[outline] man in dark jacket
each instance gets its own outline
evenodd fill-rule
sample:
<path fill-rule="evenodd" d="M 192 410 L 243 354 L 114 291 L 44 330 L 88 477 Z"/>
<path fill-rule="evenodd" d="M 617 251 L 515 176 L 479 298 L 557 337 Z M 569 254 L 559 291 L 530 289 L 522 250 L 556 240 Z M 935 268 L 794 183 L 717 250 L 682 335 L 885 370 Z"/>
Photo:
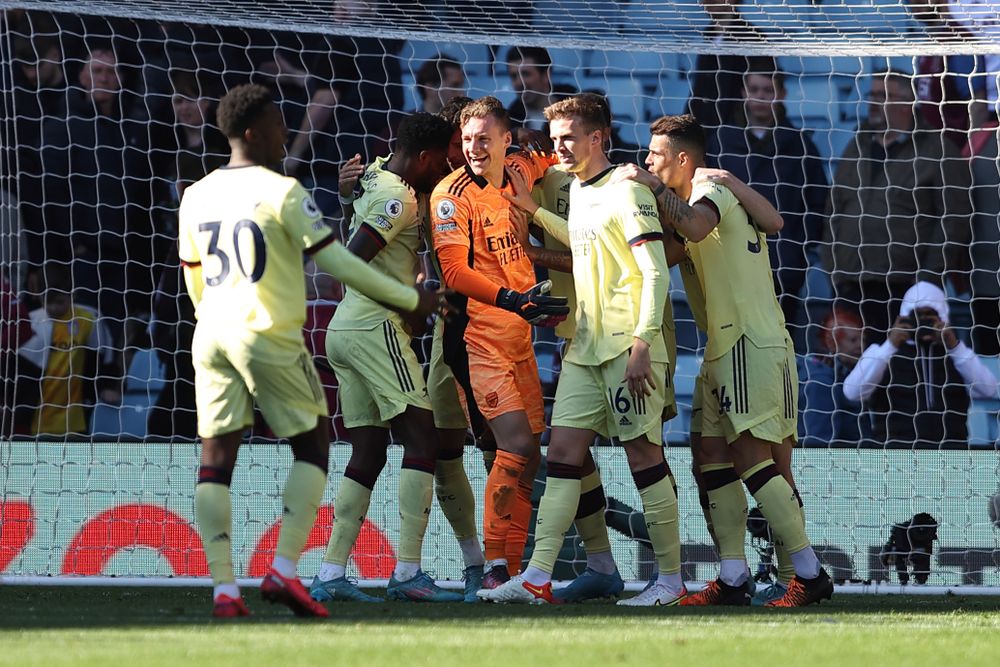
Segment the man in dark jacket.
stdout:
<path fill-rule="evenodd" d="M 798 296 L 805 281 L 807 262 L 805 251 L 807 243 L 818 241 L 821 230 L 821 217 L 828 194 L 827 184 L 822 161 L 810 136 L 789 123 L 782 101 L 785 96 L 784 73 L 754 68 L 743 78 L 744 124 L 720 126 L 709 145 L 709 154 L 720 168 L 727 170 L 765 196 L 782 215 L 784 227 L 777 237 L 769 237 L 770 264 L 775 270 L 776 289 L 787 323 L 794 323 L 801 301 Z"/>
<path fill-rule="evenodd" d="M 151 308 L 151 296 L 155 282 L 154 254 L 156 204 L 164 202 L 166 181 L 154 178 L 147 122 L 129 116 L 123 105 L 122 85 L 116 54 L 109 45 L 90 46 L 77 80 L 80 91 L 70 97 L 68 120 L 47 120 L 43 127 L 45 139 L 41 153 L 46 198 L 43 210 L 46 233 L 45 259 L 72 263 L 75 296 L 80 302 L 97 308 L 106 320 L 115 348 L 123 351 L 131 337 L 143 328 Z M 122 357 L 120 371 L 127 367 Z"/>
<path fill-rule="evenodd" d="M 969 164 L 938 131 L 925 131 L 915 122 L 914 93 L 910 78 L 896 71 L 873 75 L 868 118 L 842 156 L 832 186 L 823 246 L 825 268 L 830 274 L 839 303 L 859 308 L 866 327 L 866 342 L 883 342 L 905 291 L 917 279 L 941 285 L 946 272 L 956 270 L 969 241 L 971 209 Z"/>

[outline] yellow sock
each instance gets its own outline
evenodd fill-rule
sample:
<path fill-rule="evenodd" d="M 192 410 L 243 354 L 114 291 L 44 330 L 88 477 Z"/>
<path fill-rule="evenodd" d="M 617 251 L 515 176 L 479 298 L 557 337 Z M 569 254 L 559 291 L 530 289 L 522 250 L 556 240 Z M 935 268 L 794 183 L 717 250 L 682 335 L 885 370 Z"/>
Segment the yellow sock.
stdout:
<path fill-rule="evenodd" d="M 773 460 L 769 459 L 746 471 L 742 476 L 748 489 L 756 500 L 769 524 L 776 541 L 780 539 L 789 553 L 794 553 L 811 545 L 805 531 L 798 501 L 791 486 L 776 470 Z"/>
<path fill-rule="evenodd" d="M 301 461 L 294 461 L 286 481 L 283 494 L 283 510 L 282 523 L 275 555 L 297 562 L 315 523 L 317 510 L 325 488 L 327 477 L 326 472 L 314 464 Z"/>
<path fill-rule="evenodd" d="M 230 533 L 232 524 L 231 513 L 230 487 L 226 484 L 201 482 L 197 484 L 195 492 L 195 518 L 214 585 L 235 583 L 233 571 Z"/>
<path fill-rule="evenodd" d="M 606 507 L 606 501 L 599 472 L 595 470 L 581 479 L 580 497 L 576 516 L 574 523 L 588 554 L 602 553 L 611 551 L 609 536 L 604 515 Z"/>
<path fill-rule="evenodd" d="M 785 548 L 783 542 L 775 535 L 771 535 L 774 541 L 775 557 L 777 568 L 777 580 L 781 583 L 787 586 L 795 574 L 794 566 L 789 553 Z M 805 513 L 804 508 L 801 504 L 799 507 L 803 528 L 805 525 Z"/>
<path fill-rule="evenodd" d="M 535 545 L 529 565 L 548 573 L 553 571 L 557 557 L 563 545 L 566 531 L 572 523 L 579 504 L 581 484 L 578 467 L 552 463 L 548 463 L 547 470 L 546 488 L 539 505 L 535 529 Z"/>
<path fill-rule="evenodd" d="M 372 490 L 346 475 L 341 482 L 334 506 L 334 522 L 326 553 L 323 559 L 324 562 L 347 567 L 348 560 L 368 511 Z"/>
<path fill-rule="evenodd" d="M 456 537 L 460 541 L 477 536 L 476 519 L 475 513 L 476 509 L 475 498 L 464 467 L 463 458 L 461 456 L 451 459 L 438 459 L 435 466 L 435 490 L 438 502 Z"/>
<path fill-rule="evenodd" d="M 665 476 L 658 481 L 639 490 L 640 497 L 642 501 L 645 520 L 658 564 L 659 573 L 664 575 L 680 572 L 681 567 L 679 521 L 677 498 L 669 477 Z"/>
<path fill-rule="evenodd" d="M 748 507 L 744 488 L 732 464 L 710 464 L 700 466 L 708 497 L 712 529 L 718 542 L 720 559 L 728 559 L 745 560 L 745 541 Z"/>
<path fill-rule="evenodd" d="M 400 561 L 408 563 L 421 563 L 422 545 L 428 522 L 433 498 L 433 463 L 428 464 L 424 461 L 416 462 L 404 459 L 403 467 L 400 472 L 399 487 L 400 534 L 397 557 Z"/>

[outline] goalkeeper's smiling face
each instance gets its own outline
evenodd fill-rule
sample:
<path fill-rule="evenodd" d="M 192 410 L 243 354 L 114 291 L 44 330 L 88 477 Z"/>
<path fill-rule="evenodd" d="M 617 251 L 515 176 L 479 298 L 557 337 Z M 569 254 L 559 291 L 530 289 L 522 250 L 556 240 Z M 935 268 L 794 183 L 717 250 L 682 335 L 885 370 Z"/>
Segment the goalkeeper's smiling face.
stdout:
<path fill-rule="evenodd" d="M 475 174 L 490 179 L 491 176 L 498 177 L 502 174 L 506 152 L 512 141 L 511 132 L 504 130 L 502 125 L 491 114 L 484 117 L 474 117 L 469 119 L 462 128 L 462 142 L 463 152 L 470 167 Z"/>

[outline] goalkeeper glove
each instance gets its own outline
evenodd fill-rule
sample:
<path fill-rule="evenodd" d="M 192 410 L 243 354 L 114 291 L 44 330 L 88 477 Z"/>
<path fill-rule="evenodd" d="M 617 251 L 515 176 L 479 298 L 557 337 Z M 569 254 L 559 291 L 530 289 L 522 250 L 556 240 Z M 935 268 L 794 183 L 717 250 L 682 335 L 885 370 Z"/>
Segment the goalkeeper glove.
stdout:
<path fill-rule="evenodd" d="M 569 313 L 568 301 L 566 297 L 548 296 L 552 282 L 547 280 L 537 284 L 526 292 L 522 293 L 506 288 L 501 288 L 496 298 L 495 306 L 515 313 L 533 325 L 544 327 L 553 327 L 566 319 Z"/>

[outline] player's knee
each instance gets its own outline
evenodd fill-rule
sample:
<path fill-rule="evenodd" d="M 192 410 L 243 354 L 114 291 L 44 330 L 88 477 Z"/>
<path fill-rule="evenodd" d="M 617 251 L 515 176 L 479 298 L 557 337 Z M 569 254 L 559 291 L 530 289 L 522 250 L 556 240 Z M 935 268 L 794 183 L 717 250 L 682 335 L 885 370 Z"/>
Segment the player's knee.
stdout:
<path fill-rule="evenodd" d="M 349 466 L 356 470 L 363 471 L 368 475 L 378 476 L 385 466 L 387 462 L 386 448 L 382 447 L 360 447 L 355 444 L 352 450 L 352 454 L 349 461 Z"/>
<path fill-rule="evenodd" d="M 643 470 L 652 466 L 659 466 L 665 464 L 665 460 L 662 446 L 655 445 L 642 438 L 623 444 L 631 471 Z"/>

